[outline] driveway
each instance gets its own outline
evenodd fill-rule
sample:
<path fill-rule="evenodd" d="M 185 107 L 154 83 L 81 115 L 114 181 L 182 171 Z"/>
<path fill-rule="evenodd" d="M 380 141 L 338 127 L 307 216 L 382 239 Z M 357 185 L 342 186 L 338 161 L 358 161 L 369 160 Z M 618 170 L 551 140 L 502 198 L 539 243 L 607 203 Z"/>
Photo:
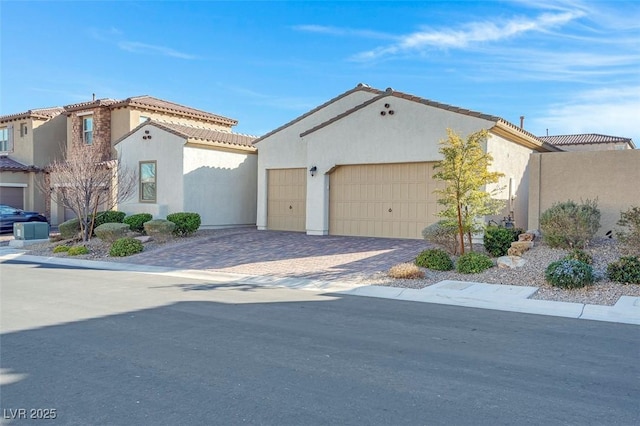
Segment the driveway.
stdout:
<path fill-rule="evenodd" d="M 411 262 L 419 252 L 427 248 L 427 243 L 423 240 L 394 239 L 339 236 L 310 236 L 303 233 L 272 231 L 258 231 L 254 229 L 236 229 L 221 231 L 208 238 L 197 240 L 183 245 L 158 249 L 127 258 L 128 263 L 174 267 L 180 269 L 196 269 L 254 275 L 269 275 L 285 277 L 300 277 L 326 280 L 343 279 L 355 279 L 388 269 L 395 264 L 403 262 Z"/>

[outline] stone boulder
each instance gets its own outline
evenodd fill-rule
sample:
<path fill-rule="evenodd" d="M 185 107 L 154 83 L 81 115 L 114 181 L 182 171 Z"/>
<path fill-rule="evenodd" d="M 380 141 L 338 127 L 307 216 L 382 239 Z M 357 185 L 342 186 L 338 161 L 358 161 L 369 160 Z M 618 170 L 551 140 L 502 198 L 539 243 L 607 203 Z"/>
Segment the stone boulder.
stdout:
<path fill-rule="evenodd" d="M 511 269 L 521 267 L 526 263 L 526 260 L 518 256 L 502 256 L 497 259 L 497 264 L 498 268 L 502 268 Z"/>
<path fill-rule="evenodd" d="M 534 241 L 536 237 L 537 236 L 533 233 L 526 232 L 518 235 L 518 241 Z"/>
<path fill-rule="evenodd" d="M 511 243 L 511 247 L 508 250 L 507 254 L 510 256 L 520 256 L 525 252 L 531 248 L 533 247 L 534 243 L 531 241 L 518 241 Z"/>

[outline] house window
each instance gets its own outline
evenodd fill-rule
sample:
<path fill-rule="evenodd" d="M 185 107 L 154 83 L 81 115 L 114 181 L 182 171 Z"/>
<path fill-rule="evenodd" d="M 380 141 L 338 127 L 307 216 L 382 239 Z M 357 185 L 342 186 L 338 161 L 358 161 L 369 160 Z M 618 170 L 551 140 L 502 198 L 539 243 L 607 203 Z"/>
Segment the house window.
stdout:
<path fill-rule="evenodd" d="M 8 151 L 8 128 L 4 128 L 0 129 L 0 151 L 4 152 Z"/>
<path fill-rule="evenodd" d="M 0 152 L 13 152 L 13 125 L 8 126 L 0 129 Z"/>
<path fill-rule="evenodd" d="M 141 115 L 140 114 L 139 120 L 139 124 L 141 124 L 148 120 L 149 118 L 149 117 Z"/>
<path fill-rule="evenodd" d="M 27 123 L 21 123 L 20 126 L 20 135 L 21 137 L 25 137 L 27 134 L 28 128 Z"/>
<path fill-rule="evenodd" d="M 625 150 L 626 148 L 626 146 L 625 145 L 617 144 L 619 145 L 615 145 L 615 150 Z"/>
<path fill-rule="evenodd" d="M 156 177 L 156 161 L 145 161 L 139 163 L 139 172 L 140 202 L 155 202 L 157 198 Z"/>
<path fill-rule="evenodd" d="M 93 117 L 85 117 L 82 119 L 83 131 L 83 141 L 85 144 L 89 144 L 89 145 L 93 143 Z"/>

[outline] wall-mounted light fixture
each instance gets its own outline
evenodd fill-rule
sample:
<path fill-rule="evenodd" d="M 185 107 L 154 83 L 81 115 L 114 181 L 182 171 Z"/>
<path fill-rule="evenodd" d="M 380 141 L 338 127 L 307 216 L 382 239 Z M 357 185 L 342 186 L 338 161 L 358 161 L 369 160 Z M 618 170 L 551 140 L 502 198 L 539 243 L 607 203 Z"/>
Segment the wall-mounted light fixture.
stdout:
<path fill-rule="evenodd" d="M 309 169 L 311 177 L 315 176 L 315 175 L 317 171 L 317 167 L 315 166 L 313 166 Z"/>

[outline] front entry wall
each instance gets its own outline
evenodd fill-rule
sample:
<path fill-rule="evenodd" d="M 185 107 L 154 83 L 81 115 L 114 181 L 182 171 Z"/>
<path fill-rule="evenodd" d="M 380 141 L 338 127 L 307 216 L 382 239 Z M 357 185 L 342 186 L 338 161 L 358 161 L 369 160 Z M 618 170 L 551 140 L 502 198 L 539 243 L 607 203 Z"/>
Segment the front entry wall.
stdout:
<path fill-rule="evenodd" d="M 330 176 L 329 234 L 336 235 L 369 236 L 420 239 L 424 228 L 438 220 L 438 213 L 437 195 L 432 192 L 437 188 L 441 188 L 443 184 L 433 179 L 434 169 L 434 162 L 386 164 L 352 165 L 338 167 Z"/>
<path fill-rule="evenodd" d="M 303 232 L 306 228 L 306 168 L 297 168 L 295 169 L 274 169 L 268 170 L 268 192 L 267 229 L 272 230 L 297 231 Z"/>

